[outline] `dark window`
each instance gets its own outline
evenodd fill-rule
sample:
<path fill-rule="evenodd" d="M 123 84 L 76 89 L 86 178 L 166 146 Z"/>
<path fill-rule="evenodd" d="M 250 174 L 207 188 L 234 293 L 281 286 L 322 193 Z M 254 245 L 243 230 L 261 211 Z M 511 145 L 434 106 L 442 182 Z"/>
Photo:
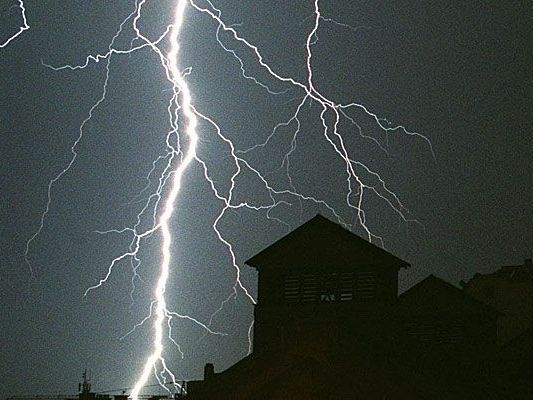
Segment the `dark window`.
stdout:
<path fill-rule="evenodd" d="M 322 277 L 322 281 L 320 297 L 320 301 L 327 302 L 331 302 L 336 301 L 338 288 L 338 284 L 337 273 L 331 274 L 324 274 Z"/>

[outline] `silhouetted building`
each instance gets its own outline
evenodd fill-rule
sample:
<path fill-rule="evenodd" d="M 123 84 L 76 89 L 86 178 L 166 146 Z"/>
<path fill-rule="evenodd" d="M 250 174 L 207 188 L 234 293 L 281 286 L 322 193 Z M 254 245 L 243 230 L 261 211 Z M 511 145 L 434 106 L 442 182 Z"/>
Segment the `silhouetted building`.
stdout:
<path fill-rule="evenodd" d="M 398 298 L 398 271 L 409 264 L 321 216 L 317 216 L 247 261 L 258 273 L 258 301 L 255 308 L 254 353 L 223 372 L 216 373 L 212 364 L 206 365 L 204 381 L 188 383 L 188 398 L 192 399 L 451 399 L 490 398 L 491 389 L 487 387 L 488 375 L 479 365 L 485 365 L 474 354 L 493 348 L 496 340 L 496 310 L 470 297 L 457 288 L 433 276 L 421 282 Z M 421 363 L 416 363 L 423 354 L 426 359 Z"/>
<path fill-rule="evenodd" d="M 476 351 L 492 351 L 496 343 L 498 313 L 491 307 L 471 297 L 458 288 L 431 274 L 422 281 L 418 283 L 400 296 L 393 310 L 398 325 L 398 330 L 403 336 L 404 342 L 412 342 L 418 346 L 433 347 L 440 346 L 446 351 Z"/>
<path fill-rule="evenodd" d="M 317 216 L 247 261 L 247 264 L 258 270 L 258 302 L 255 308 L 254 339 L 254 349 L 258 351 L 276 345 L 292 345 L 299 339 L 319 330 L 327 330 L 336 325 L 342 325 L 344 329 L 360 331 L 369 330 L 374 334 L 386 311 L 396 299 L 398 294 L 398 269 L 409 267 L 409 264 L 321 216 Z"/>
<path fill-rule="evenodd" d="M 498 321 L 498 339 L 503 345 L 533 327 L 533 267 L 531 259 L 526 259 L 523 265 L 513 266 L 504 266 L 494 273 L 486 274 L 475 274 L 471 280 L 463 284 L 464 292 L 501 312 Z"/>
<path fill-rule="evenodd" d="M 498 341 L 501 346 L 487 358 L 489 374 L 492 382 L 506 397 L 501 398 L 512 398 L 529 399 L 533 398 L 533 268 L 531 259 L 526 259 L 522 265 L 510 266 L 504 266 L 495 272 L 487 274 L 475 274 L 473 278 L 466 283 L 462 283 L 465 292 L 479 301 L 489 305 L 499 311 L 498 318 Z"/>
<path fill-rule="evenodd" d="M 258 271 L 258 299 L 254 312 L 253 353 L 226 370 L 218 373 L 212 363 L 205 364 L 203 381 L 187 382 L 187 393 L 176 394 L 175 399 L 184 397 L 188 400 L 210 400 L 385 399 L 533 399 L 533 267 L 530 259 L 520 266 L 503 267 L 493 274 L 477 274 L 460 289 L 431 274 L 398 297 L 398 272 L 409 264 L 321 216 L 317 216 L 246 261 Z M 93 393 L 86 374 L 77 400 L 111 400 L 110 396 Z M 124 393 L 113 400 L 127 400 Z"/>

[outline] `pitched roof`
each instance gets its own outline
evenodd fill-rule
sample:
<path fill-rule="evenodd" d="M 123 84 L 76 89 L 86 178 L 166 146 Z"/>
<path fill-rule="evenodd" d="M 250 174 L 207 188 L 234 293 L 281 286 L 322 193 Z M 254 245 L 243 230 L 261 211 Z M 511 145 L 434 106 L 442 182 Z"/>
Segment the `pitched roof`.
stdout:
<path fill-rule="evenodd" d="M 433 275 L 429 276 L 402 294 L 398 299 L 397 303 L 394 308 L 397 314 L 402 315 L 439 315 L 490 314 L 496 315 L 499 313 L 495 309 L 473 298 L 455 286 Z"/>
<path fill-rule="evenodd" d="M 398 269 L 410 266 L 409 264 L 333 222 L 320 215 L 318 215 L 308 221 L 248 260 L 247 264 L 258 269 L 264 268 L 315 267 L 351 267 L 377 265 Z"/>

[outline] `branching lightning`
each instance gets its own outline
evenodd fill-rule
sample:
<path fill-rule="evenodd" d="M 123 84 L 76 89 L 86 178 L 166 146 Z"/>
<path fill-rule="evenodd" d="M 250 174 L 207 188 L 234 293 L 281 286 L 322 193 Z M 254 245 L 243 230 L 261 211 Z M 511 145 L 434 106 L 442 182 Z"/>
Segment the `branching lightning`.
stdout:
<path fill-rule="evenodd" d="M 223 335 L 212 328 L 216 315 L 241 291 L 254 305 L 256 300 L 241 281 L 241 272 L 233 244 L 226 239 L 219 224 L 229 210 L 247 209 L 264 213 L 267 217 L 289 226 L 271 213 L 281 204 L 290 205 L 289 198 L 302 204 L 312 203 L 327 211 L 340 223 L 352 230 L 356 226 L 364 231 L 369 240 L 382 242 L 382 238 L 369 229 L 363 201 L 370 194 L 385 202 L 404 222 L 412 222 L 407 209 L 378 173 L 351 155 L 340 127 L 341 121 L 348 121 L 363 138 L 374 141 L 382 150 L 387 151 L 375 138 L 365 135 L 355 119 L 350 113 L 354 110 L 365 113 L 386 135 L 398 132 L 424 140 L 433 154 L 431 144 L 427 138 L 400 125 L 393 125 L 360 103 L 338 103 L 317 89 L 313 72 L 313 46 L 318 42 L 318 32 L 321 20 L 354 31 L 368 27 L 355 27 L 321 16 L 318 0 L 313 0 L 312 26 L 306 37 L 306 80 L 300 80 L 275 69 L 265 58 L 258 47 L 239 33 L 239 25 L 226 24 L 221 12 L 210 0 L 176 0 L 172 21 L 155 40 L 149 39 L 141 29 L 139 23 L 143 15 L 143 8 L 149 0 L 137 0 L 134 9 L 119 26 L 105 53 L 88 55 L 83 63 L 73 65 L 53 66 L 43 62 L 44 65 L 57 71 L 82 69 L 104 60 L 106 73 L 101 94 L 80 125 L 78 135 L 71 148 L 71 158 L 65 167 L 48 184 L 47 201 L 37 230 L 27 243 L 25 257 L 30 266 L 29 251 L 32 243 L 41 232 L 51 206 L 54 185 L 70 170 L 78 155 L 77 148 L 84 135 L 86 126 L 99 106 L 106 100 L 112 58 L 132 54 L 142 49 L 148 49 L 156 55 L 172 91 L 167 108 L 169 126 L 164 153 L 155 160 L 147 177 L 148 183 L 145 190 L 149 189 L 159 165 L 156 190 L 149 194 L 131 227 L 101 231 L 97 233 L 128 235 L 131 239 L 128 249 L 110 262 L 107 272 L 97 283 L 86 290 L 85 296 L 105 284 L 118 263 L 128 261 L 132 269 L 132 292 L 139 277 L 137 270 L 141 263 L 139 254 L 143 241 L 157 233 L 161 235 L 159 272 L 148 315 L 131 330 L 126 336 L 148 321 L 152 321 L 153 337 L 152 349 L 131 392 L 131 399 L 136 400 L 152 375 L 164 386 L 168 378 L 179 388 L 174 372 L 168 368 L 164 356 L 165 341 L 176 346 L 183 356 L 181 349 L 172 332 L 172 318 L 191 321 L 203 329 L 206 334 Z M 280 121 L 265 140 L 246 149 L 238 149 L 213 118 L 195 105 L 192 91 L 186 80 L 192 69 L 180 65 L 180 33 L 186 21 L 186 11 L 198 13 L 209 18 L 216 26 L 216 39 L 225 52 L 237 62 L 243 79 L 250 80 L 273 96 L 292 90 L 299 93 L 296 106 L 288 119 Z M 170 310 L 167 306 L 165 294 L 172 265 L 179 262 L 179 256 L 173 257 L 172 251 L 174 240 L 171 228 L 187 173 L 194 162 L 201 166 L 206 181 L 221 207 L 212 227 L 218 239 L 227 249 L 235 277 L 232 290 L 207 322 Z M 345 201 L 356 221 L 347 222 L 328 199 L 321 198 L 298 189 L 291 175 L 291 157 L 297 148 L 298 138 L 302 135 L 301 122 L 306 104 L 312 104 L 319 107 L 320 131 L 335 157 L 342 161 L 344 168 L 340 172 L 345 178 Z M 286 187 L 275 186 L 248 156 L 260 148 L 267 148 L 282 127 L 293 128 L 290 148 L 282 158 L 281 165 L 288 182 Z M 208 165 L 197 153 L 201 135 L 199 126 L 210 126 L 227 148 L 230 156 L 231 174 L 227 191 L 219 188 Z M 256 177 L 268 194 L 269 201 L 234 201 L 238 177 L 245 172 Z M 255 60 L 256 66 L 275 82 L 285 87 L 282 91 L 275 90 L 249 72 L 244 58 L 229 44 L 223 42 L 222 31 Z M 119 48 L 115 43 L 129 22 L 135 34 L 128 48 Z M 22 29 L 0 47 L 4 47 L 27 28 L 23 1 L 19 1 L 24 21 Z M 253 320 L 248 329 L 248 355 L 252 352 Z M 146 229 L 141 222 L 148 216 L 150 220 L 150 227 Z"/>
<path fill-rule="evenodd" d="M 30 28 L 27 21 L 26 10 L 23 0 L 18 0 L 18 9 L 19 7 L 21 13 L 22 23 L 17 32 L 13 34 L 9 37 L 2 43 L 0 43 L 0 48 L 4 48 L 8 46 L 12 41 L 22 34 L 22 33 Z"/>

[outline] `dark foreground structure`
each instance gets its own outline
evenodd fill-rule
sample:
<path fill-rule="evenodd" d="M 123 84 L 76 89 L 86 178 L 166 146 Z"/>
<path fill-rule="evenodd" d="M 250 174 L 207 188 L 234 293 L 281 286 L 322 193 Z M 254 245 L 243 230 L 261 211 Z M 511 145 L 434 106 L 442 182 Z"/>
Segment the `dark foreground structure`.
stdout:
<path fill-rule="evenodd" d="M 213 364 L 206 364 L 204 380 L 187 383 L 187 400 L 296 399 L 533 399 L 533 329 L 518 329 L 533 321 L 529 310 L 521 310 L 521 318 L 509 312 L 509 305 L 529 303 L 533 306 L 533 271 L 530 259 L 522 266 L 510 267 L 491 275 L 477 275 L 461 289 L 431 275 L 398 297 L 398 271 L 409 264 L 321 216 L 317 216 L 247 261 L 259 273 L 258 302 L 255 308 L 254 352 L 224 372 L 216 373 Z M 514 339 L 506 342 L 510 330 Z"/>
<path fill-rule="evenodd" d="M 225 371 L 217 372 L 212 364 L 205 365 L 203 381 L 188 382 L 181 393 L 175 395 L 173 400 L 314 400 L 337 399 L 380 400 L 503 399 L 508 400 L 533 399 L 533 266 L 530 258 L 519 266 L 506 266 L 491 274 L 477 274 L 459 288 L 431 275 L 398 296 L 398 272 L 409 264 L 321 216 L 317 216 L 247 261 L 258 273 L 258 302 L 255 308 L 254 352 Z M 127 392 L 114 396 L 92 393 L 85 373 L 78 396 L 13 398 L 12 400 L 128 400 Z M 143 400 L 161 400 L 167 396 L 143 396 Z"/>

